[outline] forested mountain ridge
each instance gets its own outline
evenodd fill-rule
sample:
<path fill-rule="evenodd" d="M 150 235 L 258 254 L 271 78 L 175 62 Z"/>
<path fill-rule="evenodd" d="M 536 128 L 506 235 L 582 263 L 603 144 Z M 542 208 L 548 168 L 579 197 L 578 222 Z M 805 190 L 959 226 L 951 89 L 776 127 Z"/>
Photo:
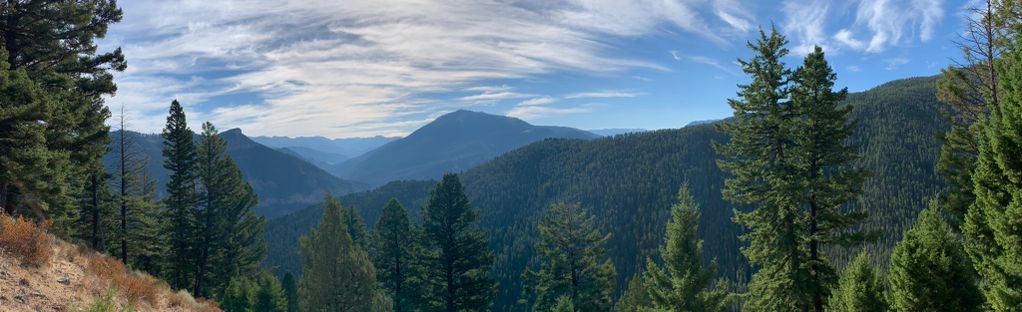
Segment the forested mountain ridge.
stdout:
<path fill-rule="evenodd" d="M 463 110 L 459 110 L 442 116 L 412 133 L 406 137 L 386 144 L 363 155 L 346 161 L 334 166 L 330 172 L 342 178 L 377 185 L 392 181 L 436 179 L 446 172 L 458 172 L 466 170 L 516 148 L 544 139 L 551 138 L 589 139 L 599 137 L 594 134 L 573 128 L 545 126 L 535 126 L 516 118 Z"/>
<path fill-rule="evenodd" d="M 308 149 L 326 153 L 343 155 L 347 158 L 355 157 L 392 141 L 399 139 L 399 137 L 388 137 L 382 136 L 330 139 L 322 136 L 302 137 L 270 136 L 252 136 L 252 140 L 272 148 L 290 148 L 295 147 Z M 344 159 L 336 159 L 334 162 L 342 161 Z M 297 151 L 301 149 L 292 149 Z"/>
<path fill-rule="evenodd" d="M 251 184 L 259 198 L 259 206 L 254 211 L 269 218 L 280 216 L 300 209 L 320 200 L 325 193 L 344 194 L 364 189 L 362 184 L 337 178 L 300 158 L 265 146 L 250 139 L 242 133 L 240 129 L 232 129 L 220 133 L 228 145 L 228 152 L 242 171 L 244 179 Z M 129 145 L 148 161 L 146 169 L 154 175 L 161 194 L 163 194 L 168 172 L 163 166 L 163 157 L 161 153 L 163 140 L 159 134 L 143 134 L 126 130 Z M 106 169 L 111 172 L 118 169 L 113 145 L 117 143 L 120 135 L 120 131 L 111 131 L 111 148 L 103 158 Z"/>
<path fill-rule="evenodd" d="M 720 262 L 719 274 L 739 282 L 745 281 L 750 272 L 739 252 L 741 228 L 731 221 L 733 205 L 721 198 L 724 175 L 718 168 L 711 143 L 728 140 L 712 123 L 677 129 L 628 134 L 592 140 L 549 139 L 515 150 L 466 172 L 461 176 L 473 204 L 481 210 L 481 225 L 490 233 L 491 245 L 497 254 L 494 273 L 501 284 L 496 310 L 518 309 L 513 303 L 518 298 L 520 275 L 532 257 L 536 234 L 535 226 L 546 206 L 557 201 L 577 202 L 593 211 L 602 230 L 613 235 L 607 247 L 618 270 L 618 291 L 622 290 L 628 278 L 645 262 L 645 258 L 654 255 L 679 186 L 686 180 L 702 211 L 699 235 L 704 241 L 704 255 Z M 935 97 L 935 76 L 893 81 L 864 92 L 850 94 L 844 103 L 854 106 L 854 118 L 857 122 L 855 141 L 860 144 L 861 163 L 872 175 L 865 181 L 865 191 L 857 205 L 871 213 L 866 226 L 880 230 L 880 238 L 869 247 L 876 263 L 886 263 L 888 252 L 927 201 L 943 187 L 935 169 L 935 163 L 940 144 L 937 135 L 946 131 L 947 123 L 941 116 L 942 106 Z M 416 216 L 429 191 L 428 182 L 406 182 L 340 198 L 343 204 L 355 206 L 369 225 L 373 225 L 385 200 L 396 196 Z M 311 208 L 271 222 L 267 226 L 270 254 L 280 254 L 314 223 L 322 210 Z M 833 254 L 840 259 L 855 255 L 855 251 L 839 251 Z M 297 267 L 284 265 L 277 271 L 295 271 Z M 269 266 L 281 265 L 271 260 Z M 273 258 L 289 258 L 285 254 Z"/>

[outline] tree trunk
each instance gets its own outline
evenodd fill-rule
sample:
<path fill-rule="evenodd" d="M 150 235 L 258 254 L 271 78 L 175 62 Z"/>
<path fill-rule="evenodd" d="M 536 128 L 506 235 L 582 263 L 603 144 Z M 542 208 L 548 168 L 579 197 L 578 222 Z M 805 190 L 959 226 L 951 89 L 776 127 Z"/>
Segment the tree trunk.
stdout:
<path fill-rule="evenodd" d="M 127 209 L 126 205 L 127 189 L 126 150 L 124 125 L 123 118 L 123 112 L 122 110 L 120 137 L 119 143 L 120 147 L 120 209 L 120 214 L 121 220 L 120 229 L 121 233 L 120 242 L 121 261 L 126 264 L 128 263 L 127 248 Z"/>
<path fill-rule="evenodd" d="M 0 215 L 7 213 L 8 190 L 8 183 L 6 182 L 2 182 L 4 183 L 0 183 Z"/>
<path fill-rule="evenodd" d="M 91 179 L 90 194 L 91 192 L 91 204 L 92 208 L 91 215 L 91 244 L 94 249 L 98 250 L 102 250 L 102 241 L 100 237 L 100 212 L 98 176 L 96 173 L 93 173 Z"/>

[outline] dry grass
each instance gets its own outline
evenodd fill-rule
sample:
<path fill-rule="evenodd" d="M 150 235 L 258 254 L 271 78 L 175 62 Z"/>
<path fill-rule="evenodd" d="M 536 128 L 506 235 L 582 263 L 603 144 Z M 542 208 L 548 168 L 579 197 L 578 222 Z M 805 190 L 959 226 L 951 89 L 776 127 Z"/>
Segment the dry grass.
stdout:
<path fill-rule="evenodd" d="M 92 252 L 86 255 L 89 261 L 86 270 L 99 280 L 108 282 L 110 286 L 118 290 L 120 294 L 132 303 L 144 302 L 151 305 L 156 303 L 159 297 L 159 294 L 164 288 L 160 281 L 148 275 L 130 272 L 120 261 L 112 257 Z"/>
<path fill-rule="evenodd" d="M 4 215 L 0 215 L 0 249 L 19 258 L 23 265 L 30 265 L 38 267 L 47 265 L 50 261 L 53 255 L 53 239 L 45 232 L 50 223 L 46 222 L 38 224 L 22 217 L 14 218 Z"/>

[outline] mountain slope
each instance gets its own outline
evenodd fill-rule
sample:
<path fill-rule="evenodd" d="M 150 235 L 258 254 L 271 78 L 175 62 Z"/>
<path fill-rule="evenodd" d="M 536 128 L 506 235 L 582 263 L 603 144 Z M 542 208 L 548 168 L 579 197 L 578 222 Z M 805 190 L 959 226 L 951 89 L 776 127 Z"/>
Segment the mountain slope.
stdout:
<path fill-rule="evenodd" d="M 360 138 L 350 138 L 330 139 L 320 136 L 308 137 L 260 136 L 250 137 L 254 141 L 272 148 L 302 148 L 330 154 L 343 155 L 345 158 L 356 157 L 385 144 L 398 139 L 397 137 L 388 137 L 380 136 Z M 336 159 L 329 162 L 336 163 L 345 159 Z M 296 151 L 300 151 L 300 149 L 292 149 Z"/>
<path fill-rule="evenodd" d="M 515 118 L 461 110 L 440 117 L 404 138 L 389 143 L 360 156 L 344 162 L 334 167 L 330 172 L 342 178 L 364 182 L 374 185 L 380 185 L 389 181 L 439 178 L 443 173 L 463 171 L 519 147 L 548 138 L 592 139 L 598 136 L 591 133 L 576 129 L 563 127 L 535 126 Z"/>
<path fill-rule="evenodd" d="M 255 142 L 247 137 L 237 128 L 220 133 L 229 146 L 227 151 L 241 169 L 244 179 L 252 185 L 259 198 L 259 204 L 254 211 L 270 219 L 306 207 L 311 203 L 319 201 L 325 193 L 344 194 L 364 189 L 364 185 L 340 179 L 297 157 L 265 146 Z M 155 134 L 143 134 L 127 131 L 128 139 L 136 151 L 148 160 L 147 169 L 155 175 L 162 194 L 169 172 L 163 168 L 162 145 L 162 138 Z M 120 133 L 114 130 L 111 134 L 111 149 L 102 159 L 108 171 L 112 173 L 117 169 L 116 146 Z"/>
<path fill-rule="evenodd" d="M 349 159 L 349 157 L 344 155 L 321 151 L 305 147 L 297 146 L 291 146 L 287 147 L 275 148 L 279 151 L 296 156 L 324 170 L 329 170 L 330 167 L 345 160 Z"/>
<path fill-rule="evenodd" d="M 536 237 L 536 225 L 547 205 L 557 201 L 577 202 L 593 211 L 603 231 L 614 233 L 607 246 L 619 274 L 618 286 L 621 291 L 627 279 L 651 256 L 655 254 L 679 186 L 686 180 L 702 211 L 698 235 L 703 239 L 706 259 L 717 258 L 720 275 L 743 284 L 751 273 L 739 251 L 741 228 L 731 222 L 733 209 L 746 209 L 726 202 L 720 192 L 726 175 L 717 168 L 711 142 L 724 142 L 728 138 L 709 123 L 677 129 L 652 131 L 591 140 L 547 140 L 513 151 L 464 173 L 462 179 L 473 204 L 481 210 L 480 223 L 489 234 L 496 254 L 495 276 L 501 284 L 496 310 L 521 309 L 514 303 L 519 295 L 521 273 L 530 262 Z M 881 231 L 881 239 L 865 247 L 872 250 L 877 264 L 886 263 L 888 252 L 917 213 L 926 206 L 926 201 L 943 187 L 934 167 L 940 144 L 936 136 L 948 127 L 940 114 L 941 105 L 935 98 L 934 77 L 894 81 L 864 92 L 851 94 L 845 102 L 854 106 L 854 116 L 858 121 L 854 140 L 861 145 L 861 165 L 874 174 L 864 183 L 865 193 L 853 206 L 865 208 L 870 214 L 867 227 Z M 357 207 L 368 223 L 373 224 L 383 204 L 365 199 L 397 197 L 415 213 L 428 195 L 428 188 L 398 190 L 384 187 L 358 196 L 345 196 L 341 202 Z M 299 220 L 298 215 L 320 215 L 320 210 L 312 208 L 267 224 L 267 235 L 292 244 L 312 224 L 282 223 Z M 831 255 L 840 264 L 857 250 L 835 250 Z M 280 237 L 275 229 L 298 229 L 291 238 Z M 270 254 L 285 248 L 271 241 Z M 279 271 L 296 269 L 282 266 Z"/>

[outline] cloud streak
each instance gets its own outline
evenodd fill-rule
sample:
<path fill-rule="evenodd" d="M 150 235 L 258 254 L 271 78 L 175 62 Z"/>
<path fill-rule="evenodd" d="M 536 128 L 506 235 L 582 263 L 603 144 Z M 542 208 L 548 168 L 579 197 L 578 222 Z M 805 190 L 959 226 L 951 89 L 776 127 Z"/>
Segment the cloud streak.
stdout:
<path fill-rule="evenodd" d="M 111 107 L 125 106 L 133 115 L 144 116 L 144 131 L 158 131 L 167 103 L 178 97 L 186 106 L 193 121 L 211 120 L 222 127 L 240 127 L 255 135 L 320 135 L 336 137 L 408 133 L 427 116 L 487 101 L 499 101 L 531 97 L 495 87 L 470 89 L 494 81 L 513 81 L 560 72 L 606 75 L 637 69 L 667 71 L 666 67 L 653 62 L 616 55 L 609 38 L 630 38 L 674 27 L 712 42 L 722 42 L 720 33 L 747 31 L 753 23 L 739 5 L 704 10 L 698 6 L 704 1 L 680 0 L 599 1 L 593 0 L 536 1 L 402 0 L 351 0 L 341 4 L 331 0 L 188 0 L 176 1 L 141 0 L 121 2 L 127 19 L 112 29 L 104 44 L 123 46 L 130 63 L 129 69 L 116 77 L 122 92 L 108 101 Z M 452 100 L 441 98 L 441 94 L 463 93 Z"/>

